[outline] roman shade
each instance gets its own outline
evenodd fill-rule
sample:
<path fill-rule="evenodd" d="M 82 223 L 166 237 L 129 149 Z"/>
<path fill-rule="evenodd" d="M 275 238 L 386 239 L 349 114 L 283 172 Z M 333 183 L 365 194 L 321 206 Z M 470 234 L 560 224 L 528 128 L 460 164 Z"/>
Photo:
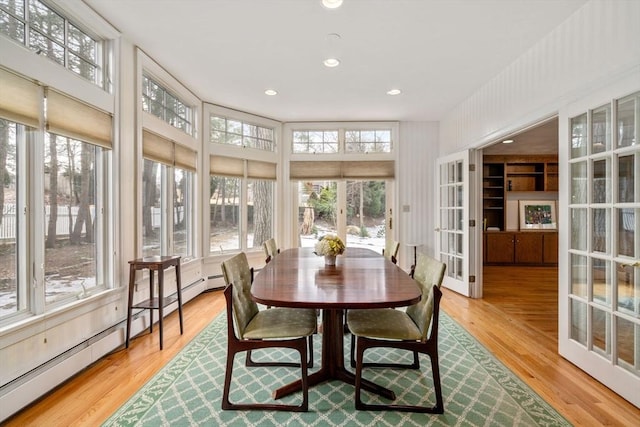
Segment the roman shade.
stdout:
<path fill-rule="evenodd" d="M 210 174 L 216 176 L 237 177 L 241 178 L 245 176 L 245 163 L 246 161 L 247 178 L 251 179 L 274 180 L 277 178 L 277 167 L 276 163 L 253 160 L 247 160 L 239 158 L 212 155 L 210 158 Z"/>
<path fill-rule="evenodd" d="M 0 86 L 1 90 L 0 101 L 0 117 L 12 121 L 33 127 L 38 127 L 40 114 L 42 96 L 40 93 L 40 86 L 33 81 L 22 77 L 4 69 L 0 68 Z"/>
<path fill-rule="evenodd" d="M 195 172 L 197 167 L 197 152 L 191 149 L 143 128 L 143 158 L 168 165 Z"/>
<path fill-rule="evenodd" d="M 46 103 L 47 131 L 59 135 L 79 140 L 100 146 L 104 148 L 112 148 L 112 132 L 113 126 L 111 114 L 98 109 L 68 96 L 51 88 L 47 88 L 46 95 Z"/>
<path fill-rule="evenodd" d="M 390 179 L 394 178 L 394 160 L 388 160 L 384 161 L 292 161 L 290 164 L 290 180 L 348 179 L 356 179 L 360 180 L 364 179 L 375 180 Z"/>

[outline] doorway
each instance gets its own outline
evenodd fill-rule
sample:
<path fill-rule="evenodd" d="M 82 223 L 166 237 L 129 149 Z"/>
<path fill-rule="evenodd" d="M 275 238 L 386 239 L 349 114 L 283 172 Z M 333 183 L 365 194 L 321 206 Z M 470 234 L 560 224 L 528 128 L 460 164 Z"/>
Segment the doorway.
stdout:
<path fill-rule="evenodd" d="M 554 209 L 558 201 L 558 178 L 559 174 L 558 151 L 558 117 L 556 116 L 514 133 L 483 149 L 479 157 L 483 165 L 479 173 L 483 175 L 479 211 L 483 214 L 482 273 L 483 292 L 491 286 L 491 278 L 500 272 L 511 275 L 511 271 L 517 271 L 520 266 L 526 269 L 528 275 L 539 273 L 547 278 L 550 269 L 557 275 L 558 251 L 557 233 L 557 219 L 554 219 L 556 230 L 553 232 L 553 224 L 534 224 L 535 229 L 525 229 L 529 226 L 522 219 L 521 205 L 534 200 L 536 205 L 553 202 Z M 491 165 L 484 161 L 488 159 L 500 159 Z M 489 269 L 486 275 L 484 269 Z"/>

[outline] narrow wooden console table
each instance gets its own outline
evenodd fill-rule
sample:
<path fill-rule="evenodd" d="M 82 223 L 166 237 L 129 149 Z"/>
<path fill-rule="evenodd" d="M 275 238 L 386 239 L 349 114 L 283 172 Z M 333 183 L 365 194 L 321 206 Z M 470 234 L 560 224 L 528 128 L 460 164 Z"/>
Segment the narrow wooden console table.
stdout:
<path fill-rule="evenodd" d="M 164 315 L 163 311 L 164 307 L 176 301 L 178 302 L 178 306 L 180 329 L 180 334 L 183 335 L 183 323 L 180 266 L 180 256 L 150 256 L 129 261 L 130 267 L 127 325 L 126 336 L 126 349 L 129 345 L 131 325 L 132 311 L 134 308 L 141 309 L 148 309 L 150 312 L 150 321 L 149 332 L 153 333 L 153 310 L 158 310 L 159 314 L 159 339 L 160 349 L 163 350 L 163 319 Z M 150 273 L 150 280 L 149 284 L 150 294 L 150 298 L 134 305 L 133 300 L 136 271 L 148 269 Z M 175 295 L 164 297 L 164 270 L 172 266 L 175 268 L 177 294 Z M 154 297 L 154 272 L 158 273 L 158 298 Z"/>

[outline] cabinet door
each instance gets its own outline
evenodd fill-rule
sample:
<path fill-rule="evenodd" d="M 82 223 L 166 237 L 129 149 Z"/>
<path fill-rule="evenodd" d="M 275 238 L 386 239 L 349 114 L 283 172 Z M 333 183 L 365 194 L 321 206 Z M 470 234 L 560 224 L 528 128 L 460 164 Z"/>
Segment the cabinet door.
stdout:
<path fill-rule="evenodd" d="M 515 262 L 520 264 L 541 264 L 543 259 L 543 234 L 535 232 L 523 232 L 515 234 Z"/>
<path fill-rule="evenodd" d="M 543 241 L 543 262 L 546 264 L 558 264 L 558 234 L 553 232 L 549 232 L 544 234 Z"/>
<path fill-rule="evenodd" d="M 514 259 L 514 233 L 486 233 L 485 238 L 486 244 L 485 249 L 486 263 L 498 263 L 502 264 L 507 263 L 513 263 Z"/>

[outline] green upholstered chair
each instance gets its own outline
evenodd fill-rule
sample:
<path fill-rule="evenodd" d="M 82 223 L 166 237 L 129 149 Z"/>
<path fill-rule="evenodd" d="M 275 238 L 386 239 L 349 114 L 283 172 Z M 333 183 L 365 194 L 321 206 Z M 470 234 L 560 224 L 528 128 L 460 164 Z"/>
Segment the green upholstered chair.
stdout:
<path fill-rule="evenodd" d="M 382 252 L 383 256 L 384 256 L 390 260 L 395 264 L 397 263 L 397 257 L 400 245 L 399 242 L 391 240 L 387 240 L 385 246 L 385 247 Z"/>
<path fill-rule="evenodd" d="M 251 310 L 251 313 L 258 313 L 258 305 L 251 299 L 250 292 L 251 285 L 253 282 L 254 272 L 253 268 L 249 266 L 245 253 L 240 253 L 224 261 L 221 266 L 225 282 L 227 286 L 233 283 L 237 286 L 240 284 L 246 288 L 247 307 Z M 274 366 L 295 367 L 301 366 L 300 364 L 291 362 L 257 362 L 252 359 L 252 353 L 249 349 L 246 355 L 245 366 L 256 367 Z M 314 333 L 317 328 L 317 315 L 315 309 L 300 309 L 280 308 L 277 313 L 267 315 L 263 314 L 259 315 L 267 319 L 267 316 L 282 316 L 284 312 L 288 312 L 296 314 L 303 312 L 305 318 L 315 316 L 314 325 Z M 308 349 L 309 359 L 307 363 L 309 368 L 312 368 L 314 364 L 313 347 L 313 336 L 308 336 Z"/>
<path fill-rule="evenodd" d="M 273 257 L 277 255 L 280 251 L 277 246 L 276 242 L 274 238 L 271 238 L 263 242 L 263 249 L 266 257 L 265 262 L 265 263 L 269 263 Z"/>
<path fill-rule="evenodd" d="M 355 338 L 356 357 L 355 402 L 357 409 L 376 410 L 396 410 L 432 413 L 444 413 L 444 408 L 439 370 L 438 351 L 438 333 L 439 303 L 442 295 L 440 288 L 447 265 L 423 254 L 419 254 L 414 274 L 414 278 L 422 290 L 422 298 L 417 304 L 407 307 L 406 311 L 391 309 L 367 309 L 349 310 L 347 322 L 350 330 Z M 413 352 L 416 360 L 418 352 L 430 356 L 436 400 L 436 404 L 432 407 L 398 404 L 367 404 L 361 401 L 361 383 L 363 366 L 363 355 L 367 348 L 384 347 L 401 349 Z M 391 366 L 408 367 L 405 365 L 381 365 L 377 366 Z"/>
<path fill-rule="evenodd" d="M 316 317 L 315 310 L 275 308 L 268 310 L 259 310 L 258 306 L 251 298 L 251 275 L 245 253 L 241 253 L 223 262 L 223 271 L 228 284 L 224 291 L 226 302 L 228 345 L 225 379 L 222 402 L 222 409 L 236 409 L 245 410 L 250 409 L 300 411 L 308 411 L 308 379 L 307 350 L 308 340 L 316 329 Z M 292 348 L 300 353 L 301 367 L 302 401 L 300 405 L 263 403 L 232 403 L 229 398 L 235 355 L 240 352 L 249 352 L 253 349 L 276 348 Z"/>

